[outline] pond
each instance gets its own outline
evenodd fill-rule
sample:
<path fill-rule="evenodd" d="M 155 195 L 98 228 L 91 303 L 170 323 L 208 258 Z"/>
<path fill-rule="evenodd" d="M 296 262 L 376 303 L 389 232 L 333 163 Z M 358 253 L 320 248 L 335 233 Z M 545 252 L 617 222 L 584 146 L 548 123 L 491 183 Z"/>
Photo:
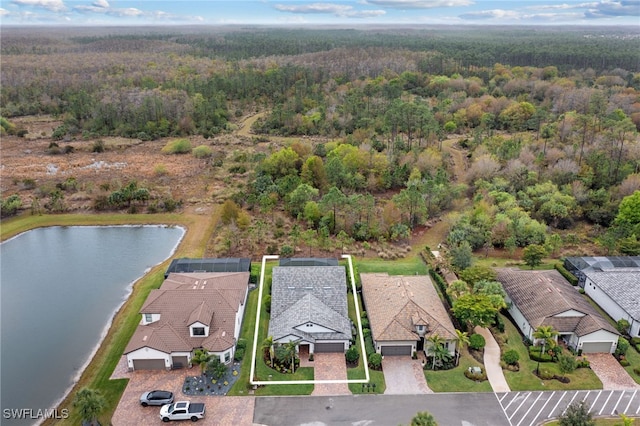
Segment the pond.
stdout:
<path fill-rule="evenodd" d="M 184 229 L 178 227 L 154 226 L 84 226 L 80 227 L 51 227 L 32 230 L 0 244 L 0 317 L 1 340 L 0 353 L 2 401 L 2 424 L 20 425 L 35 424 L 43 414 L 41 410 L 52 410 L 69 390 L 99 346 L 110 325 L 113 316 L 130 295 L 133 283 L 150 269 L 172 255 L 184 234 Z M 20 421 L 12 417 L 24 417 Z"/>

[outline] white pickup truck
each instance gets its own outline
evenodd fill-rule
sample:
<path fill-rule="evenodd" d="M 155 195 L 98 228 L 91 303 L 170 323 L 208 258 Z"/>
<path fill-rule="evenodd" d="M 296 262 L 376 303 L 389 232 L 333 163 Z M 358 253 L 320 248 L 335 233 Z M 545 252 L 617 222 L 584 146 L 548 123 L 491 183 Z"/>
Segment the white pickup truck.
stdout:
<path fill-rule="evenodd" d="M 205 403 L 192 403 L 188 401 L 180 401 L 162 406 L 160 413 L 160 417 L 163 422 L 168 422 L 172 420 L 190 420 L 194 422 L 205 417 Z"/>

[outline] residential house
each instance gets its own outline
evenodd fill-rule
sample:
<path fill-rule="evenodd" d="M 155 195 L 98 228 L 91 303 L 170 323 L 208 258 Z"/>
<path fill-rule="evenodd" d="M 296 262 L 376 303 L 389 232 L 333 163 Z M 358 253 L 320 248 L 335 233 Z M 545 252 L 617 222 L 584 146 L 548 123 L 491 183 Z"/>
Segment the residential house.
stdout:
<path fill-rule="evenodd" d="M 534 341 L 533 334 L 539 326 L 551 326 L 559 333 L 559 337 L 570 347 L 584 353 L 594 353 L 598 352 L 613 353 L 616 348 L 619 335 L 614 327 L 604 318 L 597 311 L 582 295 L 555 270 L 531 271 L 505 268 L 498 269 L 497 280 L 501 282 L 507 295 L 505 300 L 509 306 L 509 312 L 515 323 L 526 337 Z"/>
<path fill-rule="evenodd" d="M 429 345 L 427 338 L 437 335 L 444 339 L 450 353 L 455 355 L 456 341 L 455 328 L 430 278 L 422 275 L 402 276 L 390 276 L 386 273 L 360 273 L 364 306 L 367 313 L 376 352 L 386 355 L 406 355 L 411 356 L 414 352 L 428 349 Z"/>
<path fill-rule="evenodd" d="M 170 273 L 187 273 L 196 272 L 200 273 L 207 272 L 251 272 L 251 259 L 247 258 L 174 258 L 171 262 L 165 274 L 165 280 Z"/>
<path fill-rule="evenodd" d="M 142 319 L 125 350 L 129 370 L 170 369 L 184 367 L 190 365 L 194 351 L 200 348 L 218 356 L 222 362 L 228 363 L 233 360 L 235 348 L 240 331 L 248 290 L 249 272 L 211 272 L 207 273 L 170 273 L 159 289 L 151 291 L 140 311 Z"/>
<path fill-rule="evenodd" d="M 564 263 L 564 267 L 570 272 L 578 278 L 578 285 L 584 288 L 586 280 L 586 273 L 593 272 L 608 271 L 612 271 L 620 269 L 628 271 L 630 267 L 640 272 L 640 256 L 595 256 L 591 257 L 566 257 Z"/>
<path fill-rule="evenodd" d="M 301 353 L 342 352 L 347 351 L 352 335 L 352 327 L 348 316 L 346 272 L 344 266 L 276 266 L 272 272 L 271 299 L 271 316 L 267 335 L 272 336 L 274 342 L 283 343 L 298 341 L 298 349 Z"/>

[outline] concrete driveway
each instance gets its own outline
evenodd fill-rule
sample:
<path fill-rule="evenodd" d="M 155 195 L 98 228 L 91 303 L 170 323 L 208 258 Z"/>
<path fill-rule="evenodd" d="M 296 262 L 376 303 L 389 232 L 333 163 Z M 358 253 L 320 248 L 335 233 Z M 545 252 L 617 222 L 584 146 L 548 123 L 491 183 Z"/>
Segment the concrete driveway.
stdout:
<path fill-rule="evenodd" d="M 428 388 L 420 360 L 414 360 L 407 356 L 385 356 L 382 362 L 382 365 L 386 386 L 385 394 L 423 394 L 434 393 Z"/>
<path fill-rule="evenodd" d="M 143 371 L 125 372 L 120 369 L 115 372 L 112 378 L 129 378 L 129 382 L 112 418 L 112 425 L 117 426 L 142 425 L 157 425 L 162 423 L 159 417 L 159 407 L 143 407 L 138 403 L 142 392 L 158 389 L 172 391 L 176 400 L 189 400 L 206 403 L 206 417 L 198 422 L 199 425 L 224 426 L 251 425 L 253 421 L 255 402 L 255 397 L 250 396 L 240 397 L 218 396 L 187 396 L 182 393 L 182 386 L 186 377 L 199 374 L 198 368 L 169 371 Z"/>
<path fill-rule="evenodd" d="M 596 374 L 603 384 L 603 390 L 614 390 L 639 389 L 640 387 L 612 355 L 607 353 L 595 353 L 585 355 L 589 362 L 592 370 Z"/>

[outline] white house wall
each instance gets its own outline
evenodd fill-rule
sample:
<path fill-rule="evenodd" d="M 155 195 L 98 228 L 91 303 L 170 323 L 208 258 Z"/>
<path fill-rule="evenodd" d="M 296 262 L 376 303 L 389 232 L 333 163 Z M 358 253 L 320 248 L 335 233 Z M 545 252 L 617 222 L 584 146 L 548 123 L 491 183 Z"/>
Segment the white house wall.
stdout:
<path fill-rule="evenodd" d="M 508 310 L 510 314 L 516 325 L 524 335 L 530 339 L 533 339 L 533 329 L 524 316 L 520 311 L 515 304 L 514 304 L 507 298 L 506 302 L 510 306 L 509 310 Z"/>
<path fill-rule="evenodd" d="M 609 332 L 605 330 L 600 330 L 580 337 L 577 349 L 581 349 L 583 344 L 587 342 L 611 342 L 611 348 L 610 353 L 613 353 L 615 350 L 617 345 L 618 337 L 616 334 Z"/>
<path fill-rule="evenodd" d="M 596 285 L 595 285 L 591 279 L 587 277 L 585 283 L 584 289 L 586 293 L 590 297 L 612 318 L 616 321 L 622 319 L 626 319 L 631 324 L 630 335 L 633 336 L 640 336 L 640 319 L 635 319 L 629 314 L 612 299 L 611 299 L 609 295 L 603 291 Z"/>
<path fill-rule="evenodd" d="M 127 359 L 128 367 L 131 371 L 134 368 L 133 361 L 137 359 L 139 360 L 152 359 L 164 359 L 166 368 L 169 369 L 172 367 L 171 355 L 151 348 L 145 347 L 131 352 L 127 354 Z"/>
<path fill-rule="evenodd" d="M 241 330 L 241 327 L 244 315 L 248 293 L 249 288 L 247 287 L 243 300 L 236 314 L 235 321 L 234 337 L 237 341 L 239 338 Z"/>
<path fill-rule="evenodd" d="M 581 317 L 585 316 L 585 314 L 581 312 L 571 309 L 564 312 L 554 315 L 554 317 Z"/>

